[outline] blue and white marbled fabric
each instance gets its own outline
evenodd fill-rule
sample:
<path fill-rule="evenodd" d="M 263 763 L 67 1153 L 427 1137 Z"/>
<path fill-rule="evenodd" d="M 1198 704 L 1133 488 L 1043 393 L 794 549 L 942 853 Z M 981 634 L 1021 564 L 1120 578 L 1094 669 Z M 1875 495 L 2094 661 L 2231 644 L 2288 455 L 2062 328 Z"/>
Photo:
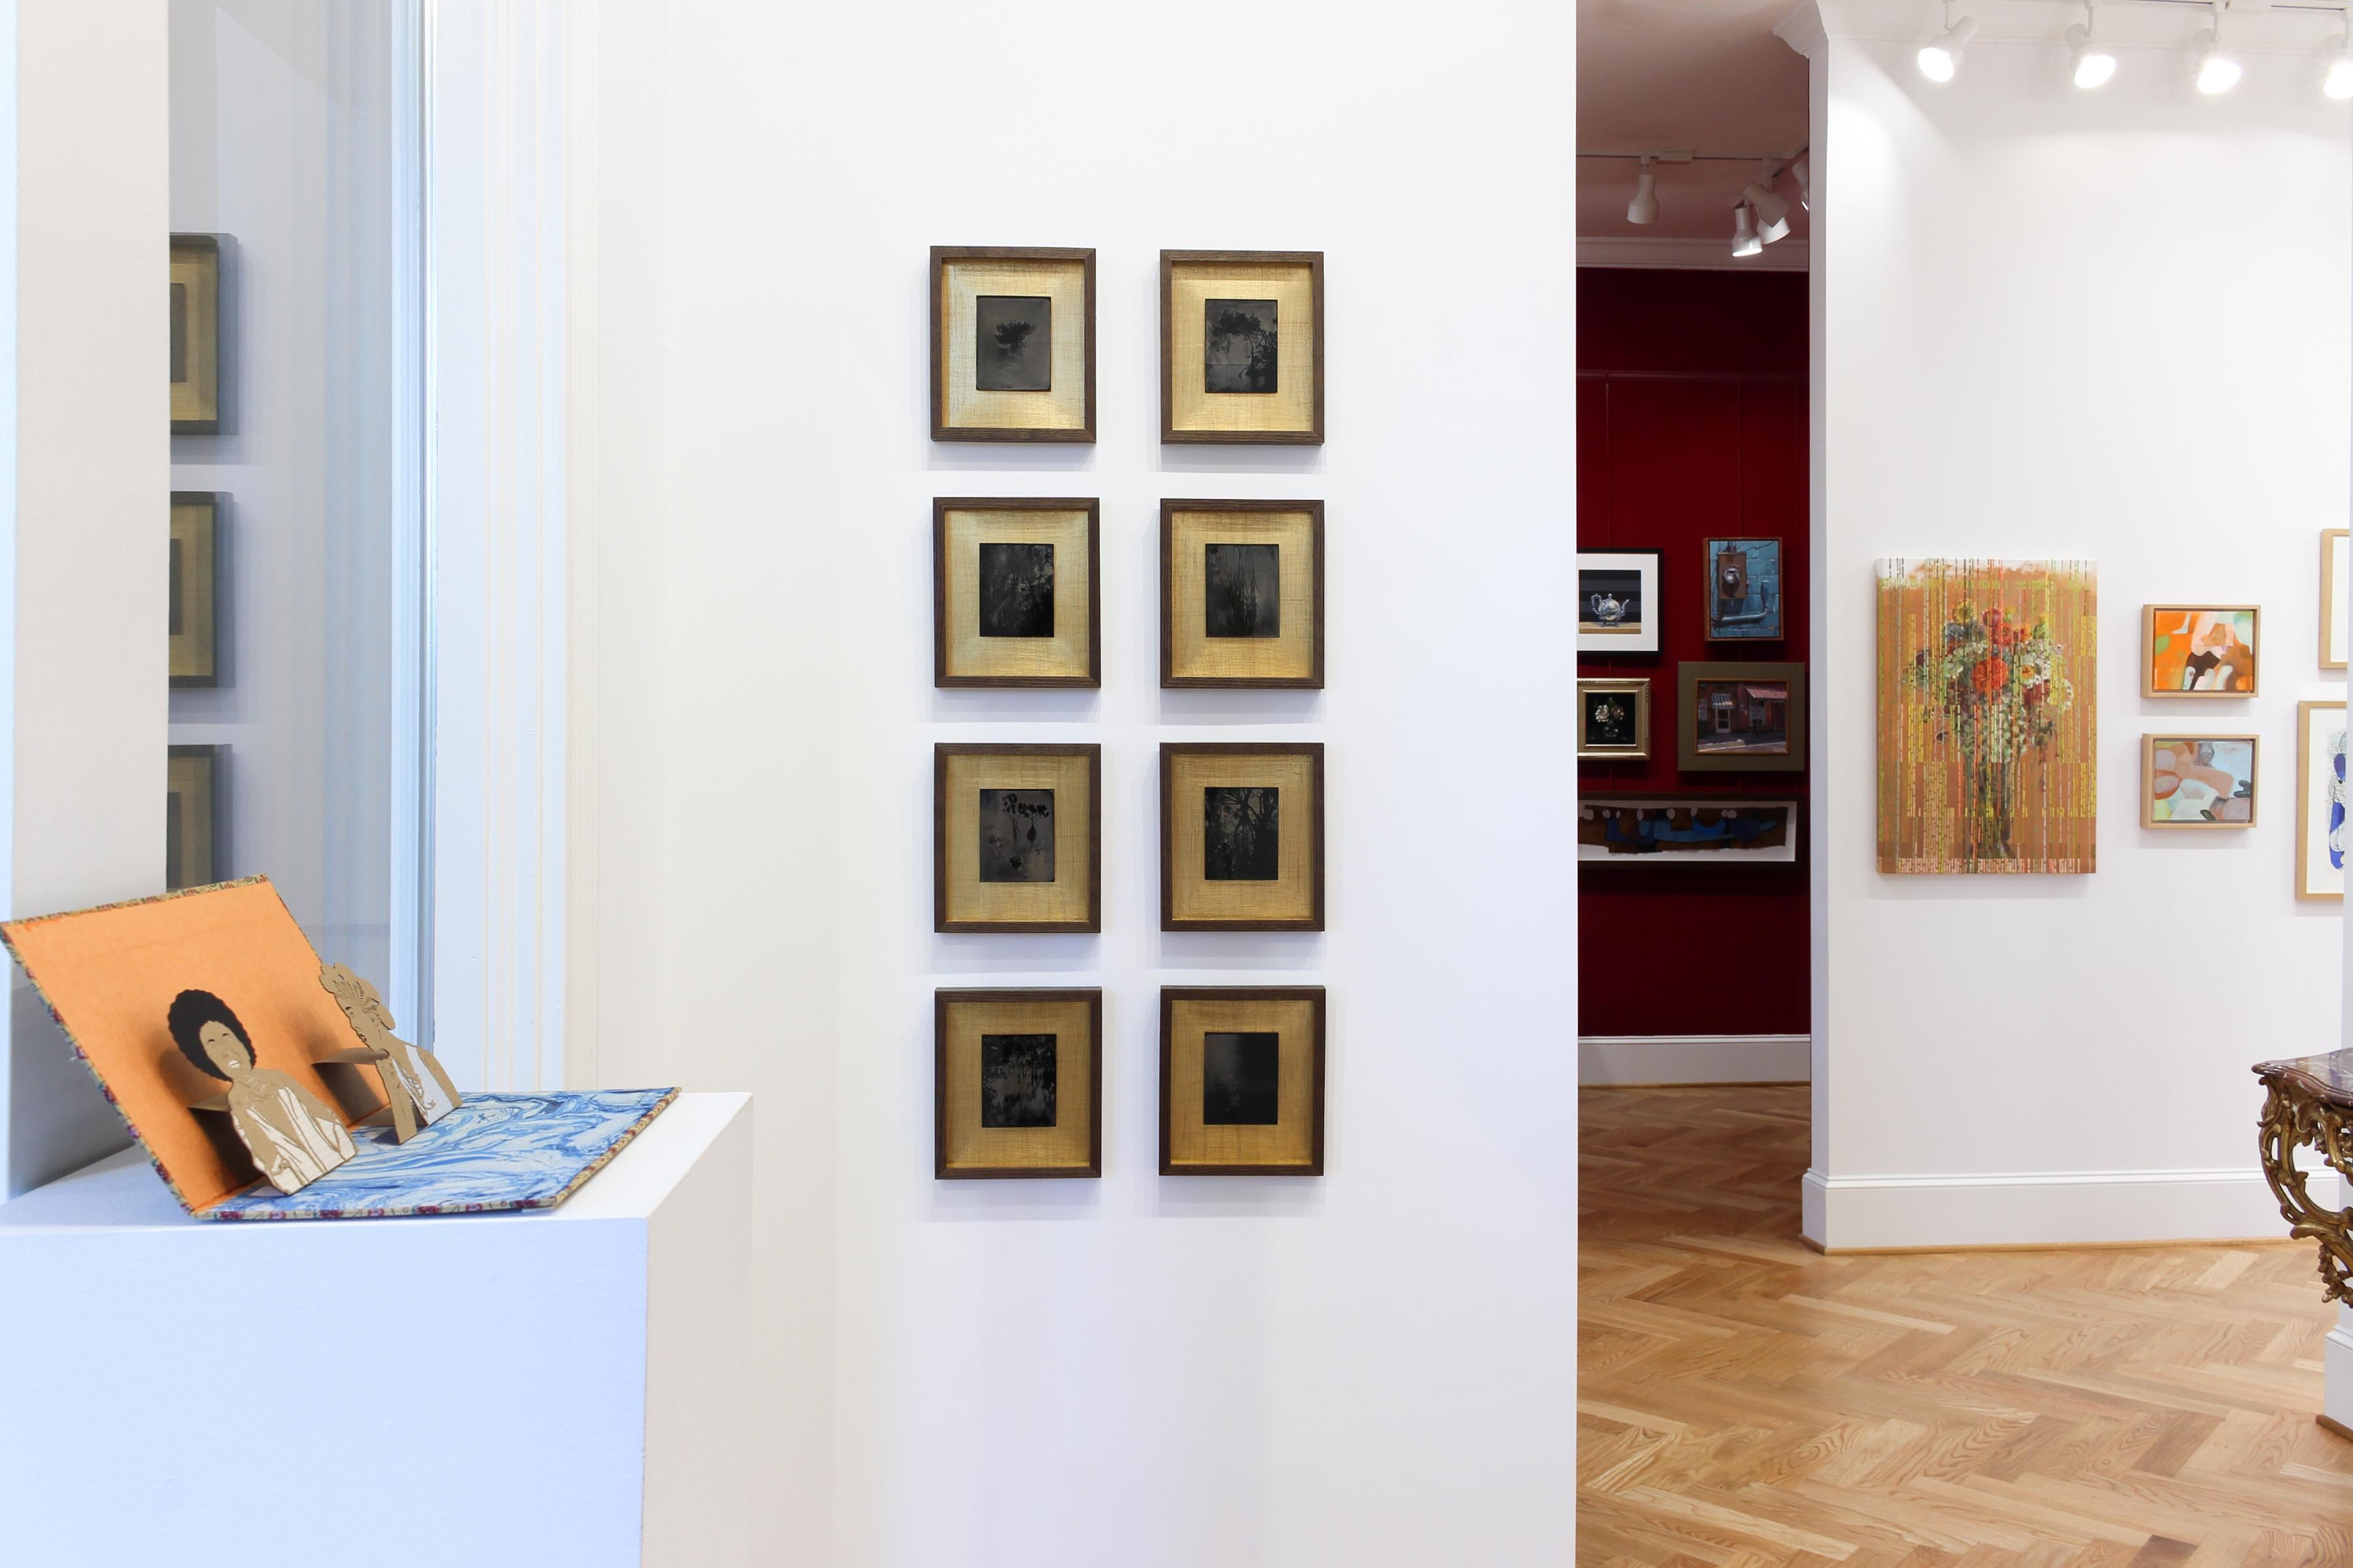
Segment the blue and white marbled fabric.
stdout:
<path fill-rule="evenodd" d="M 403 1146 L 396 1142 L 390 1126 L 353 1128 L 356 1156 L 293 1194 L 281 1194 L 264 1181 L 201 1212 L 203 1218 L 234 1220 L 378 1217 L 553 1207 L 567 1196 L 678 1095 L 673 1088 L 615 1091 L 479 1092 Z"/>

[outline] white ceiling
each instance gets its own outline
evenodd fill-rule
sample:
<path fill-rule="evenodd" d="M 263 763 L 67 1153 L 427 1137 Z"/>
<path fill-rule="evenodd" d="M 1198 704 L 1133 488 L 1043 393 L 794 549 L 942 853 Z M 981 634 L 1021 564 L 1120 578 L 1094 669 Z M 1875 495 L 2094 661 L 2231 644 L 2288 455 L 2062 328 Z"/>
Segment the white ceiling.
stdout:
<path fill-rule="evenodd" d="M 1770 30 L 1794 8 L 1797 0 L 1577 0 L 1577 145 L 1580 151 L 1660 150 L 1786 153 L 1804 144 L 1807 125 L 1808 64 Z M 1580 239 L 1721 238 L 1729 249 L 1733 198 L 1756 172 L 1755 165 L 1704 163 L 1658 167 L 1658 221 L 1639 227 L 1625 221 L 1637 170 L 1628 161 L 1579 159 L 1577 170 L 1577 233 Z M 1790 245 L 1804 242 L 1807 218 L 1793 204 Z M 1794 184 L 1785 177 L 1779 190 L 1794 198 Z"/>

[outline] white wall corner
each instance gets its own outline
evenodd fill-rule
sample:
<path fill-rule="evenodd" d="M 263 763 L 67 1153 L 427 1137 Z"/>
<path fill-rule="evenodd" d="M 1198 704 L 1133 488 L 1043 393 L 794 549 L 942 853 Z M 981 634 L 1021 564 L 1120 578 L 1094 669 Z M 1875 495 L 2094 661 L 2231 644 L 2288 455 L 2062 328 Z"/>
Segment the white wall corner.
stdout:
<path fill-rule="evenodd" d="M 1720 1035 L 1579 1037 L 1579 1083 L 1590 1087 L 1718 1083 L 1798 1083 L 1809 1080 L 1811 1069 L 1811 1037 L 1806 1035 Z"/>

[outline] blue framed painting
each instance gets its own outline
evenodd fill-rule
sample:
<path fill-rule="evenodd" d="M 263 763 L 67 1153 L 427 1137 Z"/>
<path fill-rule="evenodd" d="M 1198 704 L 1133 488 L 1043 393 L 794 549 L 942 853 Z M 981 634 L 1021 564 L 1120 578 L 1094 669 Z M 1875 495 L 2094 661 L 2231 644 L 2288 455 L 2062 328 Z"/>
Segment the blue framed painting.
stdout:
<path fill-rule="evenodd" d="M 1736 537 L 1704 540 L 1705 566 L 1705 639 L 1713 641 L 1775 641 L 1785 637 L 1782 542 L 1779 538 Z"/>

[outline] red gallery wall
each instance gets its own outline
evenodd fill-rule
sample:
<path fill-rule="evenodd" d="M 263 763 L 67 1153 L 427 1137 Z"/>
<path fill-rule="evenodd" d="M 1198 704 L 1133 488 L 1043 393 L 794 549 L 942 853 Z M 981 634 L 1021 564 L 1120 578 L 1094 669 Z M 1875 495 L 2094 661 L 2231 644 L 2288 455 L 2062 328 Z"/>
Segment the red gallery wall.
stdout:
<path fill-rule="evenodd" d="M 1662 650 L 1654 655 L 1580 656 L 1580 676 L 1647 676 L 1652 680 L 1651 753 L 1647 762 L 1580 763 L 1580 788 L 1596 793 L 1805 795 L 1804 773 L 1684 773 L 1676 767 L 1677 663 L 1700 660 L 1806 661 L 1809 611 L 1807 279 L 1804 274 L 1579 268 L 1577 278 L 1578 413 L 1577 521 L 1579 550 L 1661 549 Z M 1579 1034 L 1592 1036 L 1803 1034 L 1810 1030 L 1809 877 L 1802 843 L 1796 866 L 1581 867 L 1579 889 Z M 1779 644 L 1704 642 L 1703 539 L 1736 534 L 1778 536 L 1783 542 L 1786 637 Z"/>

